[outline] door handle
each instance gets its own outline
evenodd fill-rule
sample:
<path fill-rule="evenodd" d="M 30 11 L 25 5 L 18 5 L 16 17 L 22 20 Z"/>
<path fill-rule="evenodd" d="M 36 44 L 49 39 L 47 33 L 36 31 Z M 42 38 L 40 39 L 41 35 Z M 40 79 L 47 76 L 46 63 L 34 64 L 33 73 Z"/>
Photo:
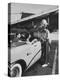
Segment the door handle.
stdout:
<path fill-rule="evenodd" d="M 27 53 L 27 57 L 28 56 L 32 53 Z"/>

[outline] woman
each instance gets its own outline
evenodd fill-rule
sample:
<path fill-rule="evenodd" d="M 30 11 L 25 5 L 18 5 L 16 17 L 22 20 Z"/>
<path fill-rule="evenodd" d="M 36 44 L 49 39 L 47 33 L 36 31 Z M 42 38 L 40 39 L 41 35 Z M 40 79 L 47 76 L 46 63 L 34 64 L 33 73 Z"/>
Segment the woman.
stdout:
<path fill-rule="evenodd" d="M 42 25 L 38 26 L 37 31 L 34 32 L 33 35 L 36 39 L 37 37 L 40 42 L 41 42 L 42 48 L 42 54 L 41 61 L 42 67 L 48 66 L 49 63 L 47 59 L 48 56 L 49 58 L 49 54 L 47 57 L 47 53 L 48 48 L 47 45 L 50 45 L 49 40 L 50 34 L 48 29 L 46 29 L 48 25 L 47 21 L 45 20 L 47 19 L 43 19 L 41 22 L 41 24 Z M 44 65 L 44 63 L 45 63 L 45 64 Z"/>

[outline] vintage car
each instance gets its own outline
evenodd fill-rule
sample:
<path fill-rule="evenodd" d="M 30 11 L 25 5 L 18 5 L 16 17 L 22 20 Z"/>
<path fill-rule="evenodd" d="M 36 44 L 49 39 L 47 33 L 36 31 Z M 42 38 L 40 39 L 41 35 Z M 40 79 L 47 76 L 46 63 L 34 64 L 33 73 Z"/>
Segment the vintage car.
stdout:
<path fill-rule="evenodd" d="M 26 38 L 20 38 L 25 40 L 20 40 L 16 39 L 14 40 L 18 40 L 16 41 L 12 40 L 14 41 L 11 40 L 9 43 L 8 54 L 8 75 L 14 77 L 18 76 L 22 76 L 23 71 L 25 71 L 31 67 L 34 63 L 40 59 L 42 63 L 42 60 L 44 64 L 45 59 L 44 61 L 44 56 L 43 55 L 45 54 L 42 54 L 42 49 L 41 42 L 39 40 L 35 39 L 31 40 L 32 41 L 26 40 L 24 39 Z M 48 18 L 48 23 L 50 18 L 50 23 L 52 18 L 51 15 L 52 13 L 53 15 L 54 11 L 56 15 L 57 12 L 56 11 L 59 9 L 55 9 L 51 10 L 49 11 L 49 10 L 46 12 L 40 14 L 34 15 L 30 17 L 25 18 L 19 21 L 14 24 L 15 23 L 11 24 L 14 25 L 9 27 L 12 28 L 10 27 L 14 28 L 12 27 L 16 28 L 14 27 L 19 27 L 18 30 L 16 31 L 16 29 L 14 29 L 14 33 L 15 32 L 19 31 L 17 32 L 21 32 L 23 30 L 19 30 L 21 25 L 23 27 L 22 25 L 24 24 L 25 26 L 26 30 L 27 29 L 29 28 L 30 31 L 30 28 L 28 27 L 26 27 L 28 25 L 25 25 L 26 24 L 28 23 L 29 25 L 29 20 L 35 19 L 34 20 L 36 19 L 36 22 L 38 19 L 40 24 L 40 20 L 38 18 L 44 15 L 46 15 L 44 17 L 48 16 L 49 14 L 50 16 Z M 24 29 L 23 33 L 25 31 Z M 19 23 L 19 26 L 18 25 Z"/>
<path fill-rule="evenodd" d="M 8 65 L 9 71 L 9 76 L 15 77 L 18 76 L 22 76 L 23 71 L 24 71 L 30 68 L 36 61 L 40 59 L 42 55 L 41 42 L 36 39 L 33 39 L 30 43 L 29 39 L 28 41 L 23 40 L 25 41 L 20 40 L 17 42 L 13 42 L 9 43 L 11 44 L 8 50 L 9 55 L 8 53 L 9 58 L 8 56 L 9 67 Z"/>

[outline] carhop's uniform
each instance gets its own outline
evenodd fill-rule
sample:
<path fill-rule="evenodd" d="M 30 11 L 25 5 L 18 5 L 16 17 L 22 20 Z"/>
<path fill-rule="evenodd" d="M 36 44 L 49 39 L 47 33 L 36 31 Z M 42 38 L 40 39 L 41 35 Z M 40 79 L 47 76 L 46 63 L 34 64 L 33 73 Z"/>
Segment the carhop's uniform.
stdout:
<path fill-rule="evenodd" d="M 46 29 L 47 24 L 46 20 L 42 20 L 41 24 L 42 25 L 38 27 L 34 33 L 33 31 L 33 36 L 38 39 L 41 43 L 42 49 L 42 58 L 41 61 L 42 59 L 41 64 L 47 63 L 48 62 L 47 53 L 49 41 L 50 34 L 48 29 Z M 48 55 L 48 57 L 49 57 L 49 56 Z"/>

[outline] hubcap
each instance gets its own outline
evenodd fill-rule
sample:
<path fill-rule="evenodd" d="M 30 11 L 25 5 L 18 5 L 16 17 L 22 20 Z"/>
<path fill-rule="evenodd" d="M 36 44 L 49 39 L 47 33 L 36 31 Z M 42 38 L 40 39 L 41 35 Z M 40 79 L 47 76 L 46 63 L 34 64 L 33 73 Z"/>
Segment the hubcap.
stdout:
<path fill-rule="evenodd" d="M 11 77 L 14 77 L 19 76 L 19 69 L 20 68 L 16 67 L 12 69 L 14 70 L 11 71 Z"/>

